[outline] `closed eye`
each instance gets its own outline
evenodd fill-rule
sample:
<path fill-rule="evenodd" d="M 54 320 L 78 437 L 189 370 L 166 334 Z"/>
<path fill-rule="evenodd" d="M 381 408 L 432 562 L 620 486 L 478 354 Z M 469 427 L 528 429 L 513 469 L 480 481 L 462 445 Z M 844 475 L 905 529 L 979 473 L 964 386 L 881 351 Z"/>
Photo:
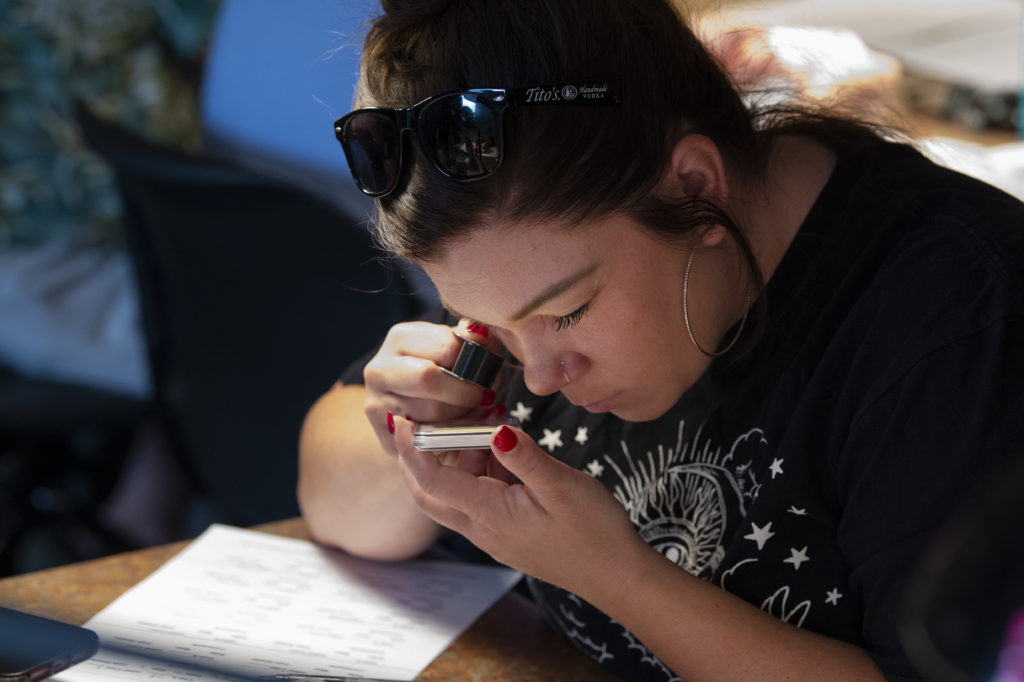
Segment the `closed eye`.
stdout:
<path fill-rule="evenodd" d="M 574 311 L 565 315 L 555 318 L 554 323 L 555 330 L 560 331 L 577 325 L 588 311 L 590 304 L 586 303 Z"/>

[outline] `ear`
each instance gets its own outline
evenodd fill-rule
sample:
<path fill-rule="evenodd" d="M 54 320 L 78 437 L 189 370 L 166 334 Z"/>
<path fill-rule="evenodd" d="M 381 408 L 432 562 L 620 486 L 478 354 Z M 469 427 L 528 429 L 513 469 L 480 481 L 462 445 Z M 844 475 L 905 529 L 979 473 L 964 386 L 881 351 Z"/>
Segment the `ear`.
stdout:
<path fill-rule="evenodd" d="M 723 161 L 716 144 L 709 137 L 694 133 L 683 136 L 677 141 L 672 151 L 667 175 L 663 180 L 663 187 L 667 194 L 678 196 L 698 196 L 723 208 L 728 205 L 729 189 Z M 724 227 L 715 225 L 701 235 L 701 244 L 706 247 L 717 246 L 727 235 Z"/>
<path fill-rule="evenodd" d="M 687 196 L 699 196 L 722 207 L 726 207 L 729 196 L 729 190 L 722 158 L 714 142 L 706 136 L 694 133 L 686 135 L 676 142 L 671 154 L 667 176 L 663 181 L 666 185 L 666 190 L 671 194 Z"/>

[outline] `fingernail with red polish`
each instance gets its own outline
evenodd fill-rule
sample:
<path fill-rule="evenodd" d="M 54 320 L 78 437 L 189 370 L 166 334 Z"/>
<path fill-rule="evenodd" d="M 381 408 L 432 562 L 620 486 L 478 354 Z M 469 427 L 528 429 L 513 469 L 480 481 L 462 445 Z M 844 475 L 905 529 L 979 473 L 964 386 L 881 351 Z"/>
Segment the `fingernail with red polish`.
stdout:
<path fill-rule="evenodd" d="M 493 415 L 496 416 L 500 416 L 504 415 L 507 411 L 507 407 L 502 404 L 498 404 L 488 408 L 485 412 L 482 418 L 485 420 Z"/>
<path fill-rule="evenodd" d="M 391 411 L 387 411 L 387 426 L 389 433 L 394 434 L 395 432 L 395 426 L 394 417 Z"/>
<path fill-rule="evenodd" d="M 482 396 L 481 400 L 480 405 L 484 406 L 488 406 L 493 404 L 496 398 L 496 395 L 494 391 L 490 389 L 485 389 Z"/>
<path fill-rule="evenodd" d="M 472 332 L 481 336 L 485 338 L 489 338 L 489 331 L 485 324 L 477 323 L 472 323 L 467 326 L 468 331 Z"/>
<path fill-rule="evenodd" d="M 503 452 L 508 452 L 517 446 L 517 438 L 515 432 L 507 426 L 502 426 L 495 435 L 493 441 L 494 446 L 499 450 Z"/>

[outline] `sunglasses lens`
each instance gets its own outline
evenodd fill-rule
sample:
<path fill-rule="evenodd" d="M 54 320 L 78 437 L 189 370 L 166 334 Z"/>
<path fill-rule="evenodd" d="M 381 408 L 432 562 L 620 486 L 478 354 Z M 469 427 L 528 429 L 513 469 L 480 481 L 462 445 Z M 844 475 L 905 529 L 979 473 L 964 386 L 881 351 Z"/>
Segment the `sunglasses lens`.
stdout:
<path fill-rule="evenodd" d="M 431 153 L 435 164 L 442 172 L 457 178 L 472 178 L 487 175 L 496 169 L 500 160 L 501 123 L 500 110 L 483 95 L 475 93 L 462 93 L 440 98 L 431 102 L 421 111 L 418 123 L 418 132 L 424 145 Z"/>
<path fill-rule="evenodd" d="M 372 111 L 358 111 L 345 120 L 339 136 L 354 178 L 362 191 L 373 196 L 385 194 L 393 188 L 397 180 L 400 160 L 400 132 L 389 114 Z"/>

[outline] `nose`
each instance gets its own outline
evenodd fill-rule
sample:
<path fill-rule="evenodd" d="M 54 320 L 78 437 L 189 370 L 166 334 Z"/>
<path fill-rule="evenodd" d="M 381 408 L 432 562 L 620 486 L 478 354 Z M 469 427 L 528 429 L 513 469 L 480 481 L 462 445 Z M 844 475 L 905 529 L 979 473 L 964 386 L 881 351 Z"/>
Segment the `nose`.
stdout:
<path fill-rule="evenodd" d="M 532 361 L 528 359 L 523 361 L 524 369 L 524 382 L 531 393 L 542 396 L 552 394 L 561 390 L 570 383 L 578 380 L 586 370 L 587 363 L 582 357 L 574 353 L 556 354 Z"/>
<path fill-rule="evenodd" d="M 537 396 L 545 396 L 557 392 L 565 383 L 561 368 L 557 361 L 549 360 L 543 363 L 524 361 L 524 381 L 529 391 Z"/>

